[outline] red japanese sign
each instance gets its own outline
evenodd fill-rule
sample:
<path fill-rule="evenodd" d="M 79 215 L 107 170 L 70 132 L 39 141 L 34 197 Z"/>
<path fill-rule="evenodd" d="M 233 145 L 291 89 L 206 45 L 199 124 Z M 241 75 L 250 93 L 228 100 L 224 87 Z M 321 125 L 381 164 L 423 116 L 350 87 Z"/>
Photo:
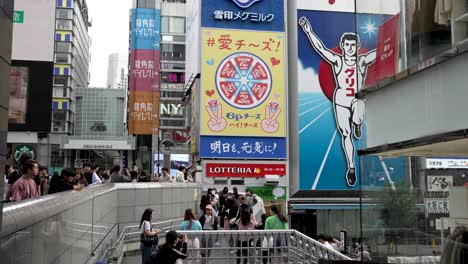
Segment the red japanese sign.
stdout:
<path fill-rule="evenodd" d="M 397 72 L 398 45 L 399 43 L 399 13 L 388 20 L 379 27 L 377 45 L 377 56 L 376 60 L 377 74 L 377 80 L 382 80 L 382 79 L 394 76 Z"/>
<path fill-rule="evenodd" d="M 159 91 L 159 84 L 160 60 L 159 62 L 160 51 L 154 50 L 133 50 L 131 54 L 130 61 L 130 91 Z"/>
<path fill-rule="evenodd" d="M 247 177 L 252 178 L 265 177 L 265 175 L 286 175 L 286 164 L 266 164 L 244 163 L 206 163 L 205 167 L 206 171 L 206 177 Z"/>

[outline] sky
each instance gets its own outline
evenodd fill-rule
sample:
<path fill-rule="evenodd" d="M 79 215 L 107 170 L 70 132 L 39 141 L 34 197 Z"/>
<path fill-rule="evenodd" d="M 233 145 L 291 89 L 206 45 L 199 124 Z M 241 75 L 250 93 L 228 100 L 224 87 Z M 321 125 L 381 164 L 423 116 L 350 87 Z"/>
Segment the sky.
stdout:
<path fill-rule="evenodd" d="M 90 68 L 91 78 L 89 87 L 105 87 L 107 79 L 108 57 L 110 53 L 128 54 L 129 36 L 129 11 L 133 2 L 130 0 L 87 0 L 89 13 L 90 18 L 93 26 L 89 28 L 89 33 L 91 37 L 91 61 Z"/>

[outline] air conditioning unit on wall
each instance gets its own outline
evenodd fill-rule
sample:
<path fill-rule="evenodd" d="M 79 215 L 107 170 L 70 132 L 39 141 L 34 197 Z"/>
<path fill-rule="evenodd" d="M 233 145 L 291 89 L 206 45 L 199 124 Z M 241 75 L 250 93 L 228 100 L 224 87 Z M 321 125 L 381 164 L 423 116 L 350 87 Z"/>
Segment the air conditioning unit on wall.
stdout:
<path fill-rule="evenodd" d="M 267 186 L 275 186 L 279 185 L 280 180 L 280 176 L 278 175 L 265 175 L 265 180 L 264 185 Z"/>

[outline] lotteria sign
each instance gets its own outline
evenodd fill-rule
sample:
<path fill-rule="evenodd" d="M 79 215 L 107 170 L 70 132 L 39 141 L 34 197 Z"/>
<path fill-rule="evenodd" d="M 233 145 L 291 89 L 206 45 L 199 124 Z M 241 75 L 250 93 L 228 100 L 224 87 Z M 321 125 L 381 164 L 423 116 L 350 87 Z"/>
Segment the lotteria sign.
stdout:
<path fill-rule="evenodd" d="M 266 164 L 244 163 L 206 163 L 205 167 L 206 171 L 206 177 L 251 177 L 253 178 L 264 177 L 267 175 L 286 175 L 286 164 Z"/>

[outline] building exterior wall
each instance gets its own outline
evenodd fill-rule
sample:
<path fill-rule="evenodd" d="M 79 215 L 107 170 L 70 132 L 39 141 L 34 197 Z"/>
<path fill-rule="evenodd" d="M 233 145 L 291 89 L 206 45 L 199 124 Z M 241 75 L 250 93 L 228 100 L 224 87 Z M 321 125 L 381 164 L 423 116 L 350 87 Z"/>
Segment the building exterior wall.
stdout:
<path fill-rule="evenodd" d="M 128 91 L 117 89 L 93 88 L 83 88 L 76 91 L 77 110 L 74 135 L 77 136 L 104 137 L 121 137 L 126 135 L 124 123 L 125 99 Z"/>
<path fill-rule="evenodd" d="M 11 61 L 11 48 L 13 29 L 12 23 L 13 15 L 13 1 L 0 1 L 0 37 L 1 35 L 0 44 L 0 168 L 4 168 L 6 163 L 6 152 L 7 142 L 8 124 L 9 94 L 9 81 Z M 0 197 L 3 197 L 4 193 L 4 181 L 0 181 Z M 0 213 L 0 226 L 2 226 L 2 217 Z M 1 211 L 3 207 L 3 202 L 0 206 Z M 0 232 L 3 231 L 0 227 Z"/>

